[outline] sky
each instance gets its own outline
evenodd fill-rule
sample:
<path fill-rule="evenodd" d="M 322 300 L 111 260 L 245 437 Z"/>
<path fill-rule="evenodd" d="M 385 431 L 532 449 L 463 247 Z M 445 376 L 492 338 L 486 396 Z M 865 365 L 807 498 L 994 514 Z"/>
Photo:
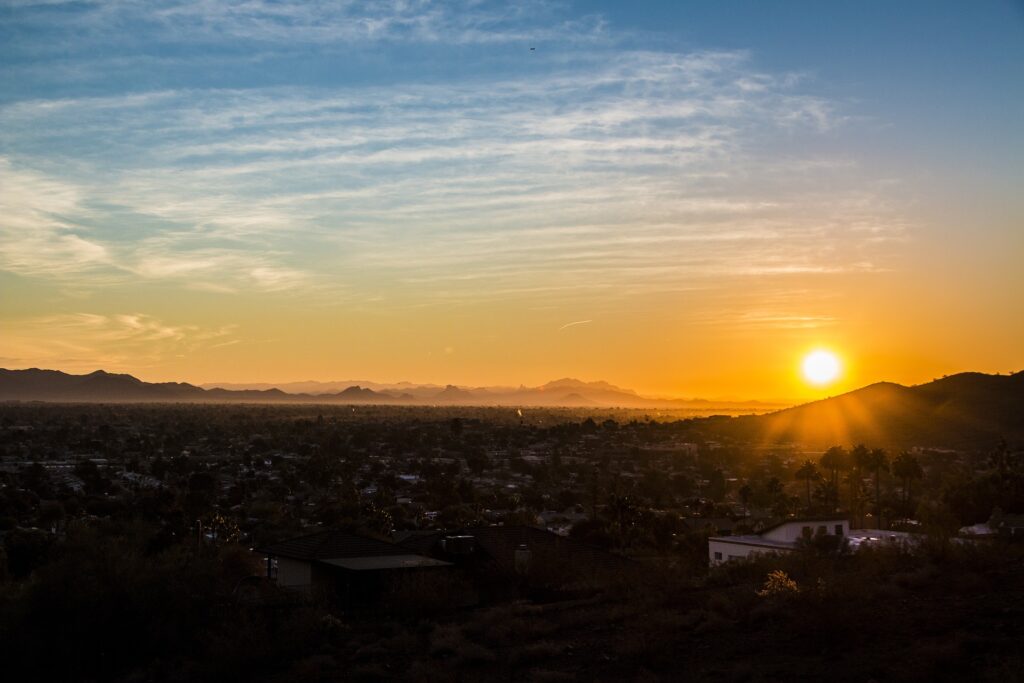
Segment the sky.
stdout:
<path fill-rule="evenodd" d="M 613 383 L 658 396 L 811 399 L 883 380 L 915 384 L 960 371 L 1011 372 L 1024 366 L 1024 3 L 1007 0 L 864 2 L 511 2 L 191 0 L 0 0 L 0 366 L 128 372 L 148 381 L 224 382 L 358 379 L 486 385 L 534 385 L 565 376 Z M 838 382 L 815 387 L 800 378 L 800 360 L 815 348 L 831 350 L 844 366 Z"/>

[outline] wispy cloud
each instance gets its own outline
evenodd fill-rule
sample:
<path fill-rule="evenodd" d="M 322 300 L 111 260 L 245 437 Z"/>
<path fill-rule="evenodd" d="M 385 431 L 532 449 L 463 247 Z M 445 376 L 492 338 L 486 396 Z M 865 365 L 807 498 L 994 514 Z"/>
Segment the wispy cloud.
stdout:
<path fill-rule="evenodd" d="M 88 234 L 67 217 L 74 215 L 84 215 L 81 194 L 76 186 L 35 172 L 16 172 L 7 159 L 0 157 L 0 262 L 9 270 L 38 275 L 58 275 L 63 273 L 96 270 L 109 263 L 110 257 L 105 247 L 89 238 Z"/>
<path fill-rule="evenodd" d="M 66 97 L 25 97 L 0 105 L 0 171 L 3 177 L 0 268 L 37 278 L 74 277 L 82 287 L 140 280 L 222 292 L 309 293 L 358 299 L 387 289 L 390 305 L 450 305 L 492 299 L 525 299 L 548 305 L 586 301 L 626 301 L 654 293 L 687 291 L 732 278 L 763 278 L 883 270 L 894 246 L 909 233 L 893 189 L 871 182 L 853 161 L 774 149 L 765 139 L 818 140 L 849 124 L 841 105 L 817 94 L 805 75 L 759 70 L 745 51 L 672 52 L 621 46 L 600 17 L 568 20 L 548 3 L 272 3 L 254 2 L 99 3 L 59 7 L 27 2 L 15 5 L 16 22 L 80 23 L 85 42 L 105 40 L 119 21 L 170 41 L 258 41 L 270 60 L 290 42 L 318 45 L 359 42 L 475 46 L 552 38 L 567 41 L 484 76 L 471 72 L 449 79 L 337 85 L 175 88 Z M 213 66 L 225 55 L 201 51 Z"/>
<path fill-rule="evenodd" d="M 575 321 L 567 323 L 563 325 L 558 330 L 561 331 L 571 327 L 582 325 L 589 324 L 593 322 L 592 320 L 582 320 L 578 321 Z"/>
<path fill-rule="evenodd" d="M 172 325 L 152 316 L 140 313 L 102 314 L 81 312 L 29 318 L 17 320 L 4 335 L 2 346 L 4 362 L 12 366 L 60 367 L 75 370 L 143 368 L 156 365 L 170 357 L 230 345 L 241 341 L 233 338 L 234 327 L 229 325 L 214 329 L 205 329 L 195 325 Z"/>
<path fill-rule="evenodd" d="M 271 44 L 320 43 L 414 42 L 457 44 L 483 44 L 560 39 L 579 41 L 599 39 L 605 35 L 605 24 L 598 15 L 569 19 L 558 15 L 555 4 L 533 0 L 504 2 L 405 0 L 370 0 L 359 2 L 324 0 L 304 0 L 293 2 L 275 2 L 264 0 L 107 0 L 101 3 L 53 0 L 7 0 L 3 3 L 14 11 L 14 19 L 27 26 L 48 21 L 74 25 L 82 35 L 79 40 L 135 42 L 154 36 L 179 43 L 222 43 L 230 38 Z M 129 24 L 137 31 L 128 37 L 118 30 Z"/>

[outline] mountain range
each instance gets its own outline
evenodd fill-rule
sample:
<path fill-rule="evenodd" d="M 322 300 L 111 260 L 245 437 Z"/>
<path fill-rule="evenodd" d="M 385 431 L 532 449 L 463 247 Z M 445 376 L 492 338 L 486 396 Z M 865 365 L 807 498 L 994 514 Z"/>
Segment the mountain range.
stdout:
<path fill-rule="evenodd" d="M 667 399 L 642 396 L 631 390 L 623 389 L 603 381 L 587 382 L 566 377 L 537 387 L 462 387 L 401 383 L 389 385 L 370 382 L 307 382 L 282 384 L 224 385 L 217 384 L 200 386 L 184 383 L 146 383 L 130 375 L 110 373 L 100 370 L 84 375 L 72 375 L 60 371 L 36 369 L 14 370 L 0 369 L 0 401 L 96 402 L 253 402 L 484 406 L 608 407 L 688 410 L 697 413 L 725 412 L 734 414 L 766 411 L 777 408 L 783 404 L 765 402 L 711 401 L 700 399 Z"/>
<path fill-rule="evenodd" d="M 500 388 L 469 388 L 453 386 L 398 384 L 301 383 L 305 389 L 325 388 L 324 393 L 284 391 L 296 385 L 268 386 L 201 387 L 185 383 L 146 383 L 130 375 L 98 371 L 81 376 L 53 370 L 0 370 L 0 401 L 95 402 L 238 402 L 466 406 L 615 407 L 688 411 L 689 415 L 732 414 L 740 417 L 705 420 L 702 427 L 717 436 L 767 443 L 798 443 L 810 446 L 863 443 L 886 446 L 968 447 L 1001 439 L 1024 441 L 1024 371 L 1005 376 L 965 372 L 911 387 L 884 381 L 837 396 L 789 408 L 758 402 L 737 403 L 650 398 L 604 382 L 588 382 L 567 378 L 536 387 Z"/>

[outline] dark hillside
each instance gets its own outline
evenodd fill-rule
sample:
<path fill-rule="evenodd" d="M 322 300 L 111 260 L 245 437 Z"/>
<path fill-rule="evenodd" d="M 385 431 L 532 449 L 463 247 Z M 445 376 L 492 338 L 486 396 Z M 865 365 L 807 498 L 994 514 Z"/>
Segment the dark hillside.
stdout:
<path fill-rule="evenodd" d="M 1013 441 L 1024 438 L 1024 372 L 1008 376 L 963 373 L 924 384 L 908 387 L 884 381 L 838 396 L 761 416 L 743 417 L 722 424 L 721 429 L 738 436 L 772 442 L 794 442 L 820 446 L 842 443 L 872 443 L 903 447 L 918 446 L 959 448 L 997 442 L 1001 438 Z"/>

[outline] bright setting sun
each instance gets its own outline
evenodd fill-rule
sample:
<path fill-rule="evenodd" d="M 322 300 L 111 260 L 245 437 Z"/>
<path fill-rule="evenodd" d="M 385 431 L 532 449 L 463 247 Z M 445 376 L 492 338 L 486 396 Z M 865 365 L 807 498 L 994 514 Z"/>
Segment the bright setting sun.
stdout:
<path fill-rule="evenodd" d="M 839 376 L 841 369 L 840 361 L 834 353 L 823 350 L 817 350 L 807 355 L 804 359 L 802 365 L 803 374 L 807 381 L 816 385 L 823 385 L 831 383 Z"/>

